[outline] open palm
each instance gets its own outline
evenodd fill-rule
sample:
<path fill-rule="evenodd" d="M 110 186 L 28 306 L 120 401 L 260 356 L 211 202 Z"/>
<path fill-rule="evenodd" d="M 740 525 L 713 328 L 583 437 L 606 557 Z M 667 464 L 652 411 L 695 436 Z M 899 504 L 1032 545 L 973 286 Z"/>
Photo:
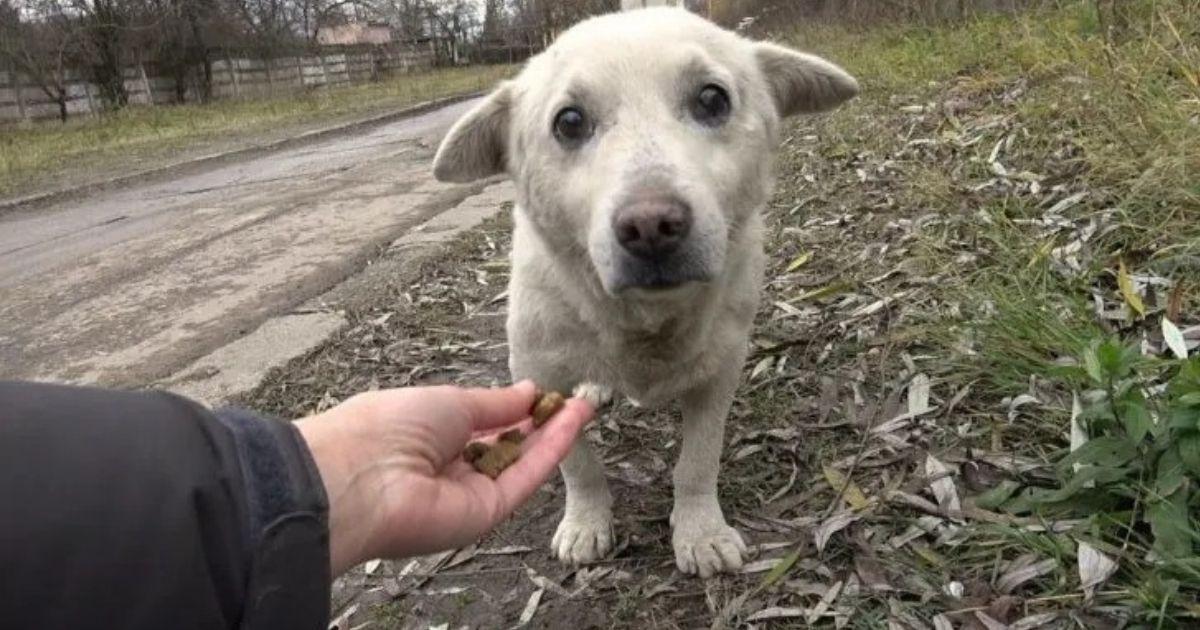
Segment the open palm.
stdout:
<path fill-rule="evenodd" d="M 574 399 L 540 430 L 532 432 L 528 412 L 536 395 L 533 383 L 525 382 L 508 388 L 487 390 L 450 387 L 413 388 L 361 394 L 324 413 L 298 423 L 319 464 L 331 504 L 332 555 L 335 573 L 371 557 L 401 557 L 456 547 L 472 542 L 511 515 L 554 471 L 594 412 L 587 403 Z M 522 457 L 494 480 L 477 472 L 460 457 L 467 442 L 517 426 L 529 434 L 522 445 Z"/>

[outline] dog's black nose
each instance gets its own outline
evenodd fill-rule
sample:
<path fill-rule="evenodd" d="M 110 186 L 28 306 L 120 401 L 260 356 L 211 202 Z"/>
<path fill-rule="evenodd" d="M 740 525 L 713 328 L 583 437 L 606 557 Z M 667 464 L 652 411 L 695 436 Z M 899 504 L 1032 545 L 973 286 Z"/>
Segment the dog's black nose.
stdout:
<path fill-rule="evenodd" d="M 613 217 L 613 229 L 617 240 L 626 251 L 639 258 L 650 259 L 662 258 L 676 251 L 686 238 L 692 226 L 692 210 L 687 204 L 677 198 L 647 198 L 633 201 L 618 210 Z"/>

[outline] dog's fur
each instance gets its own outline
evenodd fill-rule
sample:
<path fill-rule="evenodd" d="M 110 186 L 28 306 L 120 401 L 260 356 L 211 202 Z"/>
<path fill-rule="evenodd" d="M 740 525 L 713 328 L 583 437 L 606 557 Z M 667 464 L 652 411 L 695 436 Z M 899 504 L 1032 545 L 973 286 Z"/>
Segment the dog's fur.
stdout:
<path fill-rule="evenodd" d="M 681 452 L 674 473 L 673 542 L 679 569 L 704 576 L 740 568 L 746 548 L 738 532 L 727 525 L 717 498 L 717 477 L 725 421 L 745 359 L 764 266 L 761 210 L 770 195 L 772 162 L 783 116 L 829 109 L 857 94 L 856 80 L 828 61 L 771 44 L 751 42 L 681 9 L 653 8 L 592 18 L 573 27 L 454 126 L 437 152 L 433 171 L 440 180 L 464 182 L 506 172 L 517 184 L 508 330 L 511 375 L 602 402 L 613 390 L 648 406 L 681 401 L 683 420 Z M 564 562 L 588 562 L 604 556 L 613 544 L 611 498 L 602 466 L 583 440 L 561 466 L 567 489 L 565 513 L 551 545 Z M 613 214 L 645 197 L 678 199 L 692 208 L 693 225 L 670 268 L 647 265 L 624 254 L 614 235 Z M 723 86 L 733 107 L 726 123 L 706 127 L 689 115 L 689 103 L 709 83 Z M 595 123 L 594 135 L 580 146 L 564 146 L 551 131 L 557 111 L 569 106 L 583 109 Z"/>

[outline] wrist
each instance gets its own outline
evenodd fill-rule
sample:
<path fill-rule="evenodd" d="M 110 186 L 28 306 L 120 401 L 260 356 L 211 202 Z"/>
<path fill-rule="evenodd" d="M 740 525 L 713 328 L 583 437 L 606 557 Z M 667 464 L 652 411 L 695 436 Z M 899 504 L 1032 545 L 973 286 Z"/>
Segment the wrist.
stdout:
<path fill-rule="evenodd" d="M 329 504 L 330 563 L 332 575 L 336 576 L 371 557 L 377 515 L 364 491 L 366 475 L 361 464 L 372 459 L 355 446 L 356 436 L 339 422 L 323 414 L 295 422 L 317 466 Z"/>

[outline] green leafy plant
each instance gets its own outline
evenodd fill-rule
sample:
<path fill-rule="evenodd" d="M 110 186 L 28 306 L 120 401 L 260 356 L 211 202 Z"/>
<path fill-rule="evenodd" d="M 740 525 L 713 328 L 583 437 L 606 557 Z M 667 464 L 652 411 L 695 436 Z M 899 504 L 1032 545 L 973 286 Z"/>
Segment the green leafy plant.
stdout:
<path fill-rule="evenodd" d="M 1083 352 L 1076 384 L 1084 384 L 1086 404 L 1077 406 L 1073 418 L 1076 434 L 1084 437 L 1056 463 L 1057 487 L 1031 488 L 1005 503 L 1005 509 L 1039 513 L 1052 518 L 1091 518 L 1101 537 L 1120 549 L 1143 548 L 1152 561 L 1194 583 L 1200 579 L 1200 558 L 1196 553 L 1200 532 L 1195 514 L 1200 501 L 1200 356 L 1187 360 L 1169 360 L 1144 357 L 1133 347 L 1112 339 L 1092 342 Z"/>

